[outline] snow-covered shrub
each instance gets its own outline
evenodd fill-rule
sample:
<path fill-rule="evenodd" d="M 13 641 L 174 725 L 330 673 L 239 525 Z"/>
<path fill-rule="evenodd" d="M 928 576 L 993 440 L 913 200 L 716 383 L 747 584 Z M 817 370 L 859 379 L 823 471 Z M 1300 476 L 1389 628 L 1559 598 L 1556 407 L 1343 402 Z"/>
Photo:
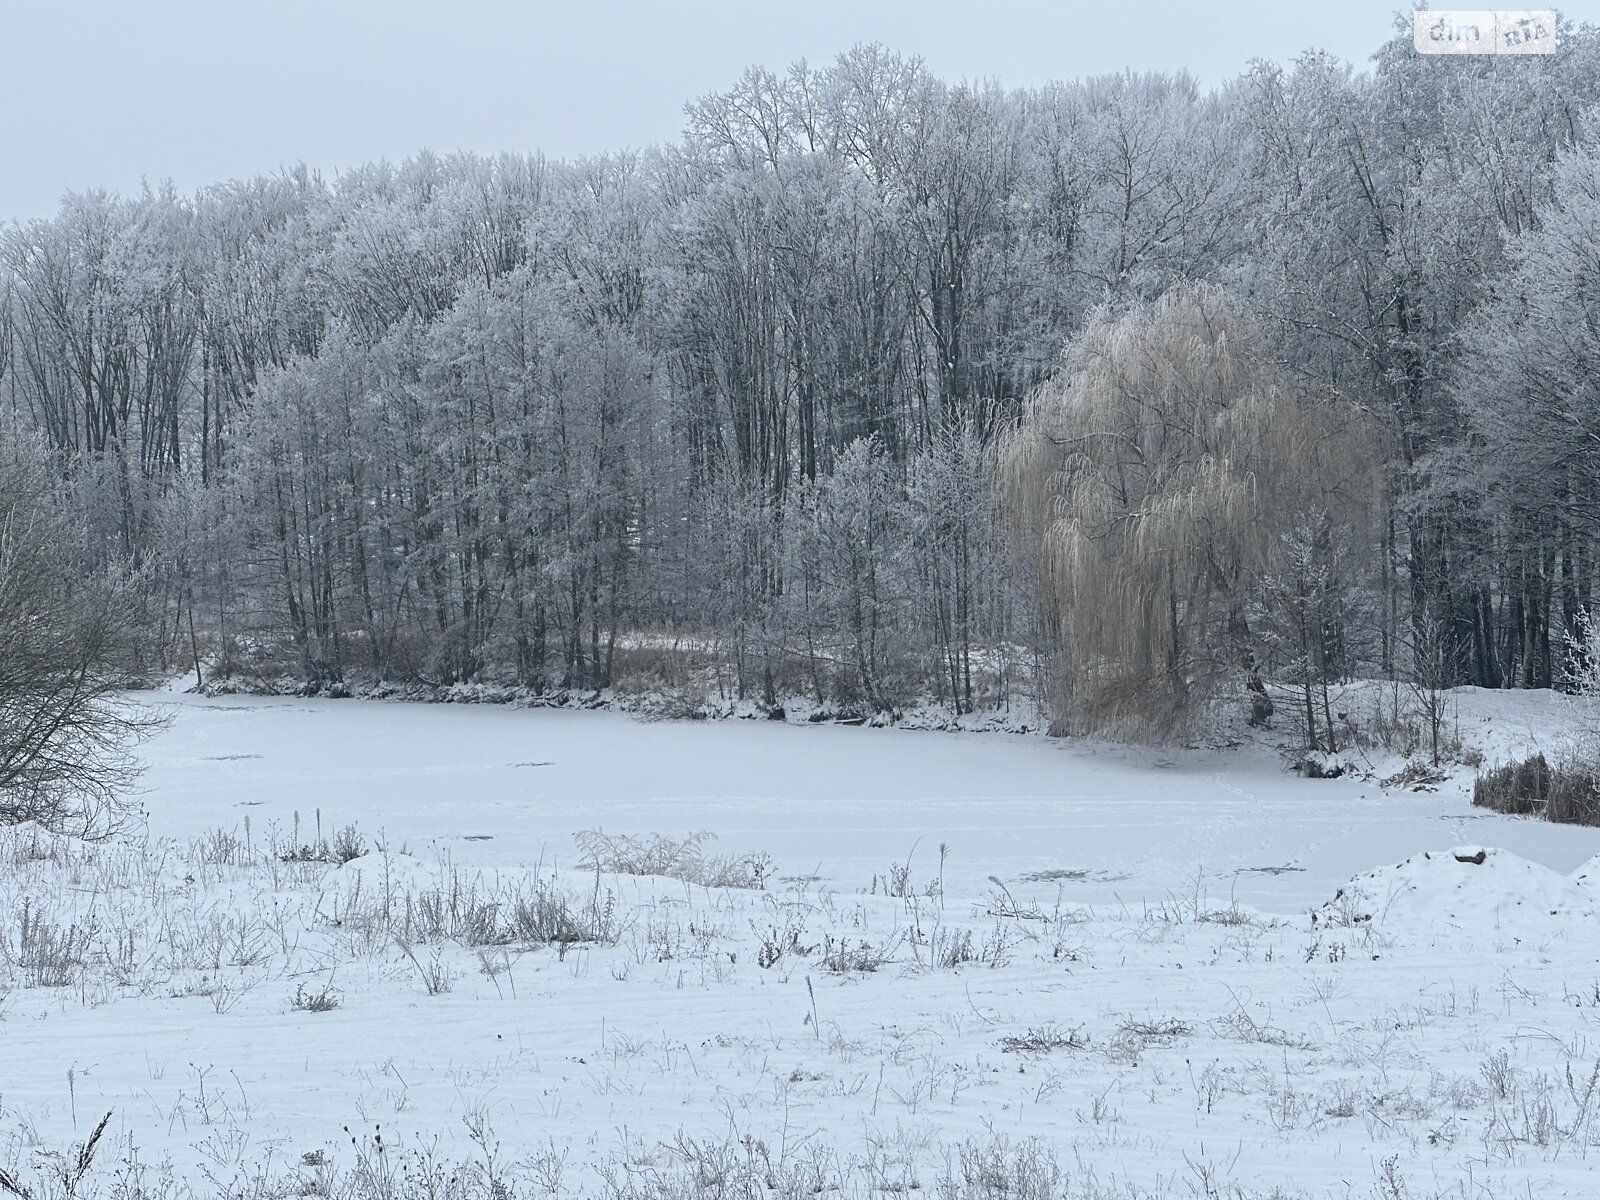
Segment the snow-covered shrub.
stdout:
<path fill-rule="evenodd" d="M 601 831 L 582 831 L 573 838 L 585 856 L 582 865 L 587 869 L 616 874 L 661 876 L 707 887 L 738 888 L 761 888 L 772 866 L 765 855 L 736 857 L 707 855 L 703 847 L 716 836 L 703 830 L 678 839 L 659 834 L 641 835 L 608 835 Z"/>
<path fill-rule="evenodd" d="M 1565 681 L 1575 695 L 1575 702 L 1586 710 L 1573 737 L 1568 757 L 1571 768 L 1586 774 L 1594 781 L 1600 782 L 1600 619 L 1589 609 L 1580 609 L 1574 623 L 1574 629 L 1565 635 Z"/>
<path fill-rule="evenodd" d="M 293 845 L 279 852 L 280 862 L 318 862 L 336 865 L 350 862 L 366 854 L 365 843 L 355 825 L 351 824 L 337 831 L 331 843 L 320 836 L 313 842 Z"/>
<path fill-rule="evenodd" d="M 338 1008 L 343 1000 L 341 994 L 328 985 L 314 991 L 308 990 L 303 983 L 298 985 L 295 993 L 289 1002 L 292 1010 L 319 1013 L 332 1011 Z"/>
<path fill-rule="evenodd" d="M 1446 780 L 1447 776 L 1442 770 L 1421 758 L 1408 759 L 1399 770 L 1381 779 L 1379 784 L 1387 789 L 1407 789 L 1415 791 L 1431 790 Z"/>

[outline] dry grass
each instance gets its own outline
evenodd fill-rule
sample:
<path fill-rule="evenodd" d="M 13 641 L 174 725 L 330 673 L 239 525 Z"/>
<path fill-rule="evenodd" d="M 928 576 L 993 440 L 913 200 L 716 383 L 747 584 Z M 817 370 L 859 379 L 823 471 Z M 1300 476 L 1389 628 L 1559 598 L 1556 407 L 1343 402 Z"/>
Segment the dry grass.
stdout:
<path fill-rule="evenodd" d="M 705 848 L 716 836 L 703 830 L 676 839 L 660 834 L 636 835 L 610 835 L 600 831 L 583 831 L 575 836 L 586 869 L 616 874 L 667 877 L 700 886 L 722 888 L 763 888 L 773 868 L 767 855 L 719 856 L 707 854 Z"/>
<path fill-rule="evenodd" d="M 1524 760 L 1505 764 L 1480 773 L 1474 783 L 1473 804 L 1500 813 L 1537 816 L 1553 822 L 1586 825 L 1600 825 L 1600 785 L 1592 772 L 1570 765 L 1552 766 L 1541 752 Z"/>

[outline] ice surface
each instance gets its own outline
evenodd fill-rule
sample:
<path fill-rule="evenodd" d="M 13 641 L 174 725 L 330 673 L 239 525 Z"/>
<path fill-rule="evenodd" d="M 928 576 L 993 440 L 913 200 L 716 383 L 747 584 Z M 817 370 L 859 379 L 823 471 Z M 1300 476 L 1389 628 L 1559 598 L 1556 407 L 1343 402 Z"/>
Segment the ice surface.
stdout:
<path fill-rule="evenodd" d="M 325 832 L 351 822 L 412 848 L 448 847 L 457 862 L 492 867 L 572 862 L 574 832 L 600 828 L 613 833 L 712 831 L 720 853 L 769 852 L 781 877 L 813 876 L 835 888 L 853 890 L 909 857 L 916 876 L 937 874 L 940 844 L 949 846 L 945 885 L 951 894 L 980 895 L 991 874 L 1032 895 L 1054 897 L 1060 885 L 1074 903 L 1141 903 L 1193 892 L 1198 872 L 1209 896 L 1276 913 L 1305 912 L 1358 872 L 1458 842 L 1486 840 L 1564 874 L 1600 850 L 1600 833 L 1503 818 L 1472 809 L 1463 789 L 1391 794 L 1358 779 L 1307 780 L 1288 775 L 1270 750 L 1154 751 L 999 734 L 977 735 L 746 721 L 649 723 L 602 712 L 255 698 L 172 697 L 173 726 L 147 747 L 150 824 L 155 833 L 191 836 L 250 817 L 255 827 L 310 825 L 320 808 Z"/>

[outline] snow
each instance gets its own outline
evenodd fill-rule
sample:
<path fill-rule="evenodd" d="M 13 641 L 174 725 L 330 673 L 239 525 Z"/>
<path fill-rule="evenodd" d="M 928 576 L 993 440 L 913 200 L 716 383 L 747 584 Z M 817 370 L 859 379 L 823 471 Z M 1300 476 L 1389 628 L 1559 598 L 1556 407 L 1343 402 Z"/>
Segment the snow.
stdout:
<path fill-rule="evenodd" d="M 1600 850 L 1600 833 L 1511 821 L 1472 809 L 1464 790 L 1392 794 L 1361 779 L 1306 780 L 1286 775 L 1277 756 L 1266 752 L 1150 750 L 1004 734 L 959 734 L 754 721 L 644 722 L 606 712 L 270 698 L 169 698 L 176 724 L 148 748 L 150 832 L 184 839 L 250 818 L 255 828 L 311 826 L 320 809 L 325 834 L 349 822 L 417 849 L 444 848 L 463 866 L 497 868 L 573 861 L 573 834 L 594 828 L 619 833 L 712 831 L 720 853 L 768 852 L 784 877 L 810 876 L 849 891 L 909 858 L 918 876 L 937 867 L 939 845 L 950 846 L 946 888 L 953 895 L 982 896 L 992 873 L 1043 900 L 1063 886 L 1073 903 L 1135 904 L 1193 892 L 1197 871 L 1214 897 L 1279 914 L 1305 912 L 1359 871 L 1418 852 L 1482 838 L 1484 821 L 1496 828 L 1497 845 L 1564 872 Z"/>
<path fill-rule="evenodd" d="M 1582 929 L 1600 914 L 1600 888 L 1583 868 L 1568 876 L 1499 849 L 1464 845 L 1443 852 L 1426 852 L 1362 874 L 1340 889 L 1334 900 L 1319 910 L 1324 920 L 1373 921 L 1387 933 L 1438 939 L 1454 934 L 1469 939 L 1493 936 L 1527 937 L 1568 929 Z"/>
<path fill-rule="evenodd" d="M 1600 1191 L 1600 1097 L 1586 1083 L 1600 1067 L 1600 833 L 1472 811 L 1460 771 L 1434 791 L 1385 793 L 1369 779 L 1306 780 L 1286 773 L 1270 747 L 1153 751 L 999 734 L 954 734 L 751 722 L 642 723 L 613 713 L 274 699 L 171 697 L 172 726 L 146 747 L 149 842 L 82 846 L 23 829 L 0 838 L 0 1168 L 36 1180 L 110 1111 L 109 1140 L 82 1195 L 108 1194 L 117 1162 L 133 1157 L 207 1195 L 237 1194 L 263 1173 L 308 1191 L 376 1169 L 375 1136 L 415 1173 L 424 1150 L 518 1178 L 514 1194 L 675 1194 L 782 1193 L 993 1195 L 1054 1171 L 1054 1195 L 1588 1197 Z M 772 856 L 764 891 L 586 868 L 573 834 L 598 828 L 619 835 L 714 833 L 707 854 Z M 1559 712 L 1469 695 L 1460 712 L 1503 744 L 1559 737 Z M 534 941 L 508 932 L 556 902 L 599 937 Z M 282 861 L 289 848 L 319 851 L 353 823 L 362 841 L 349 861 Z M 44 930 L 79 931 L 62 980 L 45 982 Z M 296 1005 L 307 995 L 328 995 L 327 1012 Z"/>

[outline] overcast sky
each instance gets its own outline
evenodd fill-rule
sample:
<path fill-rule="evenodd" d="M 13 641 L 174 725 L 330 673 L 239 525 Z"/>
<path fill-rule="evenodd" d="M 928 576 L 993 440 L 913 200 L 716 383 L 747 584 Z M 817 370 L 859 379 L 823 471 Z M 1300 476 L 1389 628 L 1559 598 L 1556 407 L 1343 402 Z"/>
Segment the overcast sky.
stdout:
<path fill-rule="evenodd" d="M 821 64 L 856 42 L 874 41 L 923 57 L 945 79 L 995 78 L 1012 87 L 1123 69 L 1188 69 L 1210 84 L 1237 73 L 1253 56 L 1284 60 L 1309 47 L 1329 50 L 1361 65 L 1389 32 L 1397 0 L 1159 0 L 1086 3 L 1081 0 L 668 0 L 553 4 L 538 0 L 0 0 L 0 221 L 47 215 L 64 190 L 97 187 L 126 190 L 171 179 L 183 192 L 222 178 L 272 172 L 302 160 L 328 174 L 373 158 L 401 158 L 417 150 L 535 150 L 563 157 L 646 144 L 676 137 L 685 100 L 729 85 L 748 64 L 782 68 L 799 57 Z M 1591 20 L 1600 0 L 1582 0 L 1563 11 Z"/>

